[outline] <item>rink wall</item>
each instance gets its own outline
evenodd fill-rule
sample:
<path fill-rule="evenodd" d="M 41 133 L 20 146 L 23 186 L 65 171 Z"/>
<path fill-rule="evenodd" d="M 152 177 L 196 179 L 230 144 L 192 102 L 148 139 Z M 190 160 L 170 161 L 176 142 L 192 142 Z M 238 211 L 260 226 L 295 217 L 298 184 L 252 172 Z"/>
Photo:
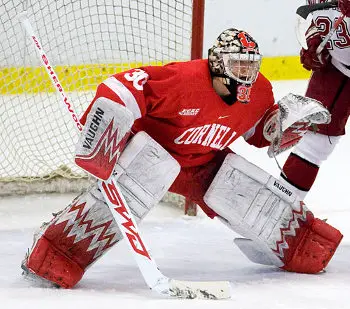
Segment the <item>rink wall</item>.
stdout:
<path fill-rule="evenodd" d="M 20 73 L 18 67 L 14 68 L 0 68 L 0 95 L 9 95 L 27 93 L 53 92 L 56 90 L 51 86 L 51 82 L 42 67 L 26 67 L 20 68 Z M 66 91 L 91 91 L 95 90 L 97 84 L 101 83 L 106 77 L 124 70 L 126 67 L 119 64 L 110 64 L 103 66 L 99 64 L 68 66 L 56 66 L 55 70 L 58 75 L 63 86 Z M 276 57 L 263 57 L 261 72 L 272 81 L 285 80 L 306 79 L 310 77 L 310 72 L 305 70 L 300 64 L 298 56 L 280 56 Z M 135 68 L 141 64 L 135 63 L 130 65 Z M 18 78 L 19 75 L 25 78 Z M 83 79 L 81 75 L 84 71 Z M 74 83 L 70 82 L 74 79 Z M 18 83 L 21 83 L 20 88 Z"/>
<path fill-rule="evenodd" d="M 206 0 L 204 42 L 203 55 L 207 56 L 207 51 L 217 36 L 222 30 L 233 27 L 247 31 L 258 41 L 263 57 L 262 72 L 271 80 L 305 79 L 309 78 L 310 73 L 301 66 L 299 59 L 300 46 L 297 39 L 295 30 L 297 18 L 296 9 L 300 6 L 306 4 L 306 0 L 296 0 L 290 1 L 282 0 L 246 0 L 242 1 L 222 0 Z"/>
<path fill-rule="evenodd" d="M 271 80 L 308 79 L 311 73 L 302 68 L 298 56 L 300 47 L 295 34 L 296 16 L 295 12 L 298 6 L 305 4 L 305 0 L 282 1 L 278 0 L 247 0 L 243 1 L 221 0 L 206 0 L 203 57 L 207 57 L 207 51 L 217 36 L 222 30 L 232 27 L 247 30 L 259 43 L 261 52 L 264 55 L 261 72 Z M 2 95 L 19 93 L 17 91 L 36 93 L 50 89 L 48 79 L 40 67 L 9 67 L 2 64 L 0 58 L 0 87 Z M 69 85 L 73 72 L 85 72 L 80 85 L 75 84 L 67 91 L 82 90 L 92 90 L 104 77 L 124 69 L 123 64 L 111 63 L 101 68 L 101 65 L 93 64 L 57 66 L 56 70 L 63 84 Z M 6 42 L 4 35 L 0 33 L 0 40 Z M 21 87 L 15 84 L 16 79 L 21 82 Z M 25 76 L 25 79 L 17 79 L 18 75 Z M 131 66 L 138 66 L 137 62 L 129 64 Z M 96 76 L 100 76 L 100 80 L 96 80 Z M 57 63 L 54 58 L 52 63 Z"/>

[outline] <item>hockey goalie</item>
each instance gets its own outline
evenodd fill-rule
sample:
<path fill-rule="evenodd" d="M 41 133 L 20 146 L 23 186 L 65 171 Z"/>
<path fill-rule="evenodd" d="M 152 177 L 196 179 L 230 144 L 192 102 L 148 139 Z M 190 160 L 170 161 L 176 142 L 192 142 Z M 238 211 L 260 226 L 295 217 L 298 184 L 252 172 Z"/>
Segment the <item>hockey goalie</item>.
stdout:
<path fill-rule="evenodd" d="M 235 241 L 239 248 L 254 262 L 275 266 L 288 271 L 314 274 L 323 270 L 330 261 L 342 238 L 342 234 L 335 228 L 323 221 L 315 218 L 313 214 L 292 190 L 264 171 L 231 151 L 229 147 L 238 137 L 243 136 L 248 143 L 256 147 L 268 147 L 268 155 L 273 156 L 295 145 L 310 125 L 330 122 L 330 114 L 318 101 L 293 94 L 287 94 L 275 104 L 271 84 L 259 71 L 262 56 L 257 43 L 247 32 L 231 28 L 222 32 L 210 50 L 208 59 L 173 63 L 163 66 L 152 66 L 142 67 L 113 75 L 98 86 L 95 97 L 81 119 L 84 128 L 76 148 L 76 163 L 95 178 L 104 180 L 112 178 L 118 183 L 125 198 L 137 221 L 141 221 L 168 190 L 183 195 L 198 204 L 210 218 L 219 218 L 229 229 L 243 236 Z M 34 242 L 22 264 L 24 274 L 63 288 L 72 288 L 79 282 L 88 268 L 123 238 L 97 185 L 93 184 L 90 188 L 79 195 L 67 207 L 57 214 L 34 235 Z"/>

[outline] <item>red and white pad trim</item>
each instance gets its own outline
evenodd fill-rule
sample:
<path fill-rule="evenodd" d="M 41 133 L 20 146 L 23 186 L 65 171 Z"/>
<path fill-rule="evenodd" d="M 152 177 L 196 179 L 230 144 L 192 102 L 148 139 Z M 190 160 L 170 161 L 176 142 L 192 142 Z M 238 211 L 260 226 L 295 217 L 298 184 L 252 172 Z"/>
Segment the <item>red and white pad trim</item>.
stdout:
<path fill-rule="evenodd" d="M 132 113 L 124 106 L 104 97 L 99 97 L 94 103 L 89 113 L 82 133 L 76 147 L 75 163 L 89 173 L 98 178 L 105 180 L 109 178 L 113 171 L 117 160 L 124 148 L 134 120 Z"/>
<path fill-rule="evenodd" d="M 134 96 L 130 90 L 122 83 L 119 80 L 112 76 L 105 80 L 103 83 L 104 84 L 114 92 L 122 101 L 127 108 L 131 111 L 133 115 L 135 120 L 141 118 L 141 111 L 137 102 Z"/>
<path fill-rule="evenodd" d="M 252 261 L 268 265 L 272 264 L 289 271 L 305 273 L 317 273 L 327 266 L 342 238 L 341 233 L 333 227 L 320 220 L 316 219 L 294 192 L 292 187 L 282 183 L 261 169 L 236 154 L 228 154 L 204 197 L 205 202 L 220 216 L 222 221 L 233 230 L 252 241 L 236 241 L 237 244 Z"/>

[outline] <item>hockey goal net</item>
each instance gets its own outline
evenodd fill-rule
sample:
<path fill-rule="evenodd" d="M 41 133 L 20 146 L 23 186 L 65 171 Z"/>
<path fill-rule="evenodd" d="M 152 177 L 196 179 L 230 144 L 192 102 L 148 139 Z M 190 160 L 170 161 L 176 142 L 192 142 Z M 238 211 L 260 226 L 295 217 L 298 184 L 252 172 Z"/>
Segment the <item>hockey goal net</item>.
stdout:
<path fill-rule="evenodd" d="M 74 150 L 78 135 L 70 118 L 58 100 L 57 94 L 38 58 L 37 54 L 18 17 L 25 12 L 31 23 L 63 86 L 79 115 L 92 99 L 97 85 L 112 74 L 142 65 L 159 65 L 172 61 L 180 61 L 201 57 L 203 33 L 204 0 L 116 0 L 4 0 L 0 10 L 0 118 L 0 195 L 42 192 L 64 192 L 77 191 L 88 185 L 88 176 L 73 164 Z M 174 199 L 179 203 L 178 197 L 167 196 Z"/>

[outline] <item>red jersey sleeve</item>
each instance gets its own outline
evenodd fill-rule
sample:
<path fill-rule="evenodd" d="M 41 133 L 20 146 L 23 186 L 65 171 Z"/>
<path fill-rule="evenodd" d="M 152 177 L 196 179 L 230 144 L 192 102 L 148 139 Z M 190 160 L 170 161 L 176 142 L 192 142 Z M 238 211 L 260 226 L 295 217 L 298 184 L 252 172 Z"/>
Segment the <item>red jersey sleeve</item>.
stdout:
<path fill-rule="evenodd" d="M 149 76 L 146 72 L 140 69 L 132 69 L 127 71 L 113 75 L 105 80 L 97 87 L 96 94 L 89 106 L 86 110 L 81 119 L 81 123 L 85 124 L 87 116 L 96 100 L 101 97 L 107 98 L 113 101 L 117 104 L 123 105 L 131 111 L 135 120 L 140 118 L 145 115 L 147 109 L 146 102 L 144 95 L 144 84 L 148 82 Z"/>
<path fill-rule="evenodd" d="M 168 101 L 170 96 L 177 93 L 174 89 L 178 83 L 176 80 L 178 76 L 169 63 L 167 66 L 152 66 L 133 69 L 120 73 L 114 75 L 108 78 L 100 84 L 97 88 L 96 94 L 93 100 L 81 118 L 81 122 L 85 125 L 86 117 L 97 98 L 104 97 L 124 106 L 132 112 L 135 120 L 143 117 L 147 114 L 151 115 L 156 112 L 157 106 L 161 105 L 166 97 Z"/>
<path fill-rule="evenodd" d="M 270 142 L 265 139 L 263 135 L 263 130 L 265 121 L 269 114 L 275 110 L 278 109 L 278 105 L 274 103 L 274 99 L 272 87 L 271 83 L 260 73 L 255 85 L 255 95 L 256 99 L 250 103 L 256 104 L 256 101 L 261 102 L 259 105 L 265 110 L 261 110 L 261 115 L 263 115 L 255 125 L 243 135 L 244 139 L 250 144 L 256 147 L 260 148 L 265 147 L 270 145 Z"/>
<path fill-rule="evenodd" d="M 244 135 L 243 136 L 245 139 L 249 144 L 259 148 L 262 148 L 270 145 L 270 142 L 266 140 L 263 134 L 263 130 L 266 118 L 267 118 L 269 114 L 273 112 L 274 110 L 278 109 L 278 105 L 276 104 L 275 104 L 268 109 L 264 116 L 260 119 L 256 125 Z"/>

